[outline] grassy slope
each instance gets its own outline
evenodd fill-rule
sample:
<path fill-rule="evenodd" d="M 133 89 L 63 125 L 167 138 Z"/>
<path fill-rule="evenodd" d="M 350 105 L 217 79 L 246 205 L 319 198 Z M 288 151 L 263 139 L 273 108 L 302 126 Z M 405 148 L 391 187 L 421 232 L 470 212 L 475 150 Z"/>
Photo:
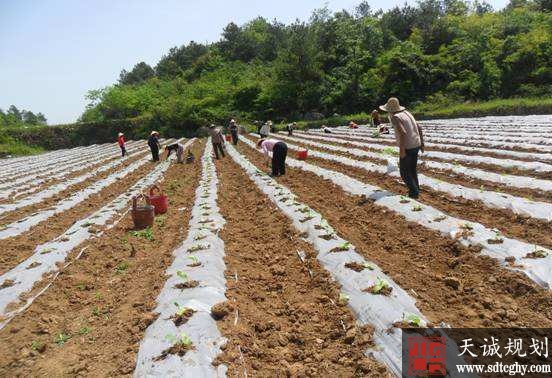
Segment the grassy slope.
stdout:
<path fill-rule="evenodd" d="M 30 146 L 22 142 L 16 140 L 1 132 L 0 133 L 0 157 L 13 156 L 29 155 L 36 154 L 43 152 L 42 148 Z"/>

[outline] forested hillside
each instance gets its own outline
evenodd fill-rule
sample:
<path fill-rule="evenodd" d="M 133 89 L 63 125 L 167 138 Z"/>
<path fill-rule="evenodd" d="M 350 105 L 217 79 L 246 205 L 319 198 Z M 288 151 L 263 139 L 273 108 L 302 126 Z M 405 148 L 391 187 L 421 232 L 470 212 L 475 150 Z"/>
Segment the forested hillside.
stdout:
<path fill-rule="evenodd" d="M 550 0 L 527 1 L 513 0 L 504 10 L 494 11 L 488 3 L 457 0 L 424 0 L 413 6 L 406 5 L 384 12 L 371 10 L 368 2 L 361 2 L 353 13 L 342 11 L 333 14 L 324 8 L 314 11 L 308 22 L 298 21 L 290 25 L 258 18 L 240 26 L 230 22 L 224 29 L 220 41 L 207 45 L 194 42 L 171 49 L 153 68 L 141 61 L 129 71 L 122 70 L 118 83 L 106 88 L 88 92 L 90 103 L 81 118 L 91 122 L 146 116 L 157 124 L 178 125 L 186 128 L 212 121 L 222 121 L 230 116 L 251 119 L 301 119 L 317 112 L 326 116 L 336 113 L 348 114 L 371 110 L 391 95 L 397 96 L 409 106 L 443 106 L 454 103 L 518 97 L 550 97 L 552 91 L 552 4 Z"/>

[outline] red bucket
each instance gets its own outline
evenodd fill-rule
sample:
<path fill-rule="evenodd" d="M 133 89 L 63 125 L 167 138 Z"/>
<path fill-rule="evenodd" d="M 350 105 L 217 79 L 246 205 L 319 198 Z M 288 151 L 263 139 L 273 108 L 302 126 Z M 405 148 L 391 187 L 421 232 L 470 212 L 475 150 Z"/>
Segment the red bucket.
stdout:
<path fill-rule="evenodd" d="M 307 160 L 308 150 L 302 150 L 297 153 L 297 159 L 300 160 Z"/>
<path fill-rule="evenodd" d="M 152 206 L 154 205 L 155 215 L 163 214 L 167 212 L 168 208 L 168 196 L 164 195 L 162 190 L 158 185 L 154 185 L 150 188 L 149 195 L 149 199 Z M 155 190 L 159 193 L 156 195 L 154 194 Z"/>
<path fill-rule="evenodd" d="M 231 135 L 227 135 L 225 136 L 226 140 L 227 141 L 231 141 L 232 139 Z"/>

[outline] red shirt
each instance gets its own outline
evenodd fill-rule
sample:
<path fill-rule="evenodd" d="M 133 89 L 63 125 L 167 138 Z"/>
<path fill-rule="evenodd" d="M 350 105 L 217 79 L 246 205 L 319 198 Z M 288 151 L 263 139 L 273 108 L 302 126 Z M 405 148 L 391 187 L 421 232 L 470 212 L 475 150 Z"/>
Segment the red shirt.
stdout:
<path fill-rule="evenodd" d="M 118 138 L 118 142 L 119 146 L 124 146 L 125 142 L 124 136 L 119 136 Z"/>

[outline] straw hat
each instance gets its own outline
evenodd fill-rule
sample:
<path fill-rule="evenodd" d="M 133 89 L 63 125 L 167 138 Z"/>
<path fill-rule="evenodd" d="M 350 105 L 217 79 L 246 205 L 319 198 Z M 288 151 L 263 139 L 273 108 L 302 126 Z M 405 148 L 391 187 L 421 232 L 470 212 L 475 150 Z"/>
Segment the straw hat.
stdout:
<path fill-rule="evenodd" d="M 210 128 L 215 128 L 215 125 L 214 124 L 210 124 L 209 127 Z"/>
<path fill-rule="evenodd" d="M 401 106 L 400 105 L 399 101 L 396 97 L 393 97 L 389 98 L 386 104 L 381 106 L 380 105 L 380 109 L 386 112 L 390 113 L 394 113 L 399 112 L 405 110 L 405 107 Z"/>
<path fill-rule="evenodd" d="M 160 134 L 156 131 L 153 131 L 149 134 L 152 135 L 157 135 Z"/>
<path fill-rule="evenodd" d="M 124 133 L 120 132 L 118 134 L 119 138 L 120 137 L 124 135 Z"/>

